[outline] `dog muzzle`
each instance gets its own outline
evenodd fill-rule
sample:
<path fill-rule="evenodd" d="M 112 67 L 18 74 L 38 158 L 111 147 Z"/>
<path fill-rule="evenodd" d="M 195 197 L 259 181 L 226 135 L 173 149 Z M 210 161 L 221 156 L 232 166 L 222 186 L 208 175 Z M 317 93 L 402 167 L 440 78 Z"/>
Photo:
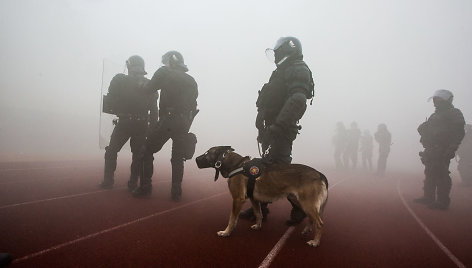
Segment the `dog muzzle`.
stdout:
<path fill-rule="evenodd" d="M 206 159 L 206 152 L 205 154 L 198 156 L 195 160 L 198 168 L 200 169 L 212 167 L 211 163 Z"/>

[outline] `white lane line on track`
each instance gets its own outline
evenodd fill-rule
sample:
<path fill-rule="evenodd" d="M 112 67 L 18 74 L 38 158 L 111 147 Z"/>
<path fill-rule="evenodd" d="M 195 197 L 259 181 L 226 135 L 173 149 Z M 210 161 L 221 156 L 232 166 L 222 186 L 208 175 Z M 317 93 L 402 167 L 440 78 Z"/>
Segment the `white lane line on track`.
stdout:
<path fill-rule="evenodd" d="M 400 180 L 398 180 L 397 183 L 397 192 L 403 204 L 410 214 L 427 234 L 437 245 L 456 265 L 457 267 L 461 268 L 465 268 L 466 266 L 447 248 L 433 233 L 423 222 L 410 207 L 403 197 L 400 190 Z"/>
<path fill-rule="evenodd" d="M 63 169 L 74 168 L 78 168 L 75 166 L 65 166 L 67 167 L 62 166 L 60 167 L 48 167 L 30 168 L 16 168 L 4 169 L 0 169 L 0 172 L 9 171 L 18 171 L 35 170 L 39 170 L 56 169 Z"/>
<path fill-rule="evenodd" d="M 57 197 L 50 198 L 38 200 L 28 201 L 19 203 L 0 206 L 0 210 L 2 209 L 20 206 L 25 205 L 35 204 L 44 202 L 57 200 L 66 199 L 84 196 L 100 193 L 105 192 L 111 191 L 115 189 L 122 189 L 126 187 L 124 186 L 120 186 L 122 187 L 114 187 L 113 189 L 101 190 L 83 193 L 70 195 Z M 164 180 L 160 181 L 156 181 L 156 183 L 163 182 L 169 182 L 172 180 Z"/>
<path fill-rule="evenodd" d="M 194 205 L 195 204 L 215 198 L 228 193 L 225 191 L 220 193 L 204 198 L 190 202 L 186 204 L 179 206 L 163 211 L 157 212 L 147 216 L 139 218 L 135 220 L 122 224 L 88 235 L 57 245 L 51 247 L 31 254 L 20 258 L 14 259 L 12 263 L 13 264 L 19 263 L 38 256 L 43 255 L 52 251 L 60 249 L 89 239 L 94 238 L 103 234 L 111 232 L 128 226 L 137 223 L 171 212 Z"/>
<path fill-rule="evenodd" d="M 286 241 L 290 236 L 295 229 L 295 227 L 291 225 L 268 254 L 262 262 L 258 267 L 259 268 L 266 268 L 270 266 L 270 265 L 284 245 Z M 328 190 L 332 190 L 335 186 L 344 181 L 346 179 L 342 179 L 336 183 L 331 186 L 328 187 Z"/>

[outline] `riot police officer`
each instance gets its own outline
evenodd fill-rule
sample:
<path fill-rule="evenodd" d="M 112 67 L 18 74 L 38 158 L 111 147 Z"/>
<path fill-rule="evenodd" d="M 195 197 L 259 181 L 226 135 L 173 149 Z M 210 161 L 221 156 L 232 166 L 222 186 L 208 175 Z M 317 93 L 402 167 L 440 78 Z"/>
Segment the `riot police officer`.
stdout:
<path fill-rule="evenodd" d="M 268 164 L 277 163 L 291 163 L 292 144 L 301 128 L 297 123 L 302 117 L 307 107 L 306 100 L 312 98 L 314 93 L 314 84 L 311 71 L 303 59 L 302 47 L 300 41 L 294 37 L 282 37 L 276 43 L 274 49 L 267 49 L 265 53 L 273 53 L 273 59 L 277 69 L 272 74 L 268 81 L 259 92 L 259 94 L 256 104 L 258 111 L 255 123 L 259 133 L 257 139 L 262 145 L 263 157 L 263 161 Z M 301 209 L 291 202 L 292 206 L 291 217 L 286 224 L 293 225 L 300 223 L 306 215 Z M 252 207 L 240 214 L 240 218 L 249 219 L 253 219 L 254 215 Z M 261 204 L 262 214 L 265 219 L 268 212 L 267 204 Z"/>
<path fill-rule="evenodd" d="M 385 174 L 386 167 L 387 163 L 387 159 L 390 152 L 391 140 L 391 134 L 388 130 L 386 124 L 382 123 L 378 125 L 378 127 L 377 132 L 373 135 L 375 135 L 375 139 L 379 144 L 379 153 L 377 167 L 377 175 L 382 176 Z"/>
<path fill-rule="evenodd" d="M 127 60 L 126 64 L 128 71 L 128 75 L 122 74 L 121 73 L 114 76 L 109 86 L 108 93 L 104 98 L 104 112 L 117 115 L 118 118 L 110 139 L 109 145 L 105 149 L 105 159 L 104 178 L 100 185 L 101 188 L 108 189 L 112 188 L 114 183 L 114 173 L 116 169 L 117 161 L 117 154 L 126 142 L 130 139 L 130 145 L 132 153 L 131 173 L 128 183 L 128 187 L 131 192 L 136 187 L 139 174 L 138 155 L 140 149 L 144 143 L 146 136 L 146 132 L 149 124 L 157 121 L 157 94 L 145 92 L 140 89 L 147 80 L 144 61 L 139 55 L 134 55 Z"/>
<path fill-rule="evenodd" d="M 363 134 L 360 138 L 360 149 L 359 149 L 361 153 L 363 166 L 363 169 L 367 171 L 367 170 L 372 171 L 372 165 L 373 145 L 373 138 L 368 129 L 364 130 Z"/>
<path fill-rule="evenodd" d="M 435 111 L 427 120 L 418 127 L 418 131 L 421 137 L 420 141 L 424 147 L 424 151 L 420 152 L 421 161 L 425 166 L 424 194 L 423 197 L 415 199 L 415 202 L 429 205 L 430 209 L 438 209 L 445 210 L 449 207 L 450 201 L 449 195 L 451 187 L 451 179 L 449 175 L 449 165 L 464 136 L 464 127 L 465 123 L 463 115 L 461 111 L 452 105 L 453 95 L 449 90 L 441 89 L 436 91 L 432 97 L 435 107 Z"/>
<path fill-rule="evenodd" d="M 343 122 L 337 122 L 334 137 L 333 135 L 332 141 L 335 148 L 334 154 L 335 166 L 337 170 L 342 170 L 345 168 L 345 164 L 342 160 L 341 155 L 345 152 L 345 148 L 347 144 L 347 131 Z"/>
<path fill-rule="evenodd" d="M 178 51 L 169 51 L 162 56 L 162 60 L 163 66 L 157 70 L 150 81 L 144 88 L 145 91 L 152 92 L 161 91 L 159 105 L 159 119 L 157 125 L 152 129 L 142 150 L 142 172 L 140 180 L 140 185 L 132 194 L 137 197 L 150 195 L 152 191 L 153 159 L 153 154 L 159 151 L 168 140 L 172 138 L 172 154 L 171 158 L 172 176 L 171 196 L 174 201 L 180 201 L 182 193 L 181 185 L 184 171 L 184 160 L 190 159 L 193 155 L 195 149 L 196 137 L 189 130 L 194 117 L 198 111 L 197 106 L 198 88 L 195 79 L 187 73 L 188 69 L 184 62 L 183 56 Z"/>
<path fill-rule="evenodd" d="M 346 169 L 350 169 L 350 164 L 348 163 L 352 162 L 352 167 L 354 170 L 357 166 L 358 155 L 359 147 L 359 143 L 361 135 L 361 132 L 356 122 L 352 122 L 351 124 L 351 128 L 347 130 L 347 142 L 344 154 L 343 156 Z"/>

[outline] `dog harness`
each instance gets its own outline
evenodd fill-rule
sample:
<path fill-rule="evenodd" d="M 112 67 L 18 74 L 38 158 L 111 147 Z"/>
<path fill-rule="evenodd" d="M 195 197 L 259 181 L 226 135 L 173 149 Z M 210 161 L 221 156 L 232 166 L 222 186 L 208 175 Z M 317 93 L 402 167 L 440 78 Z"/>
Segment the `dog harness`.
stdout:
<path fill-rule="evenodd" d="M 242 174 L 248 177 L 248 182 L 246 187 L 246 191 L 247 195 L 249 198 L 253 198 L 253 195 L 255 184 L 256 179 L 260 176 L 265 166 L 265 164 L 263 163 L 261 158 L 255 158 L 243 164 L 243 166 L 234 170 L 229 173 L 228 178 L 230 178 L 238 174 Z"/>

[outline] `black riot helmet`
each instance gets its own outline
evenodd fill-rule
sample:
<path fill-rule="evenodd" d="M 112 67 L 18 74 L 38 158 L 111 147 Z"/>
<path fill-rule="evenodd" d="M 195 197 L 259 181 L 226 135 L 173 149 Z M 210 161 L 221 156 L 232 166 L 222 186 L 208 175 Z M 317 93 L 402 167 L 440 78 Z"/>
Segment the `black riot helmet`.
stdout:
<path fill-rule="evenodd" d="M 169 51 L 162 56 L 162 64 L 169 67 L 183 70 L 184 72 L 188 71 L 188 69 L 186 65 L 184 63 L 184 59 L 182 55 L 182 54 L 177 51 Z"/>
<path fill-rule="evenodd" d="M 129 74 L 146 75 L 147 73 L 145 70 L 145 66 L 144 59 L 141 57 L 137 55 L 132 55 L 126 62 L 126 64 L 128 71 Z"/>
<path fill-rule="evenodd" d="M 277 66 L 290 59 L 301 59 L 303 58 L 301 42 L 297 38 L 293 37 L 280 37 L 276 43 L 273 49 L 266 49 L 266 53 L 270 58 L 274 60 L 274 61 Z"/>

